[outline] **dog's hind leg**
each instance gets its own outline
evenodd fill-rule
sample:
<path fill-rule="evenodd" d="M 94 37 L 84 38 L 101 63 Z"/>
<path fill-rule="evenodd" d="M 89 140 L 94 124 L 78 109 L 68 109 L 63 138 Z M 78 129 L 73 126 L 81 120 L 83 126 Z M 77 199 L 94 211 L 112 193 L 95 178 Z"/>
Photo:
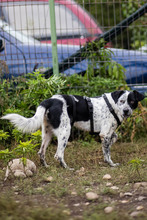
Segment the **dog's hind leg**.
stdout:
<path fill-rule="evenodd" d="M 71 126 L 70 128 L 66 129 L 68 128 L 64 129 L 66 128 L 59 129 L 59 132 L 57 137 L 58 141 L 58 145 L 56 153 L 54 157 L 56 159 L 60 162 L 61 166 L 63 166 L 65 168 L 72 170 L 72 168 L 69 168 L 65 162 L 64 159 L 64 151 L 66 147 L 70 134 Z"/>
<path fill-rule="evenodd" d="M 49 125 L 43 125 L 42 130 L 42 142 L 41 147 L 38 153 L 38 154 L 40 157 L 40 161 L 43 166 L 48 167 L 47 162 L 46 164 L 45 156 L 46 150 L 48 146 L 50 141 L 51 141 L 52 136 L 52 132 Z"/>

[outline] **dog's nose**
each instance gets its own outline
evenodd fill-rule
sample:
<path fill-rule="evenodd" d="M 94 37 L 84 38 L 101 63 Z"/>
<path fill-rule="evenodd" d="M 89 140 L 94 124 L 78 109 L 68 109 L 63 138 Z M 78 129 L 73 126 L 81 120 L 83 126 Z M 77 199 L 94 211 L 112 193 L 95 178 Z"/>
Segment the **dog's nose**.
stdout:
<path fill-rule="evenodd" d="M 128 109 L 124 109 L 124 114 L 127 115 L 128 115 L 129 111 Z"/>

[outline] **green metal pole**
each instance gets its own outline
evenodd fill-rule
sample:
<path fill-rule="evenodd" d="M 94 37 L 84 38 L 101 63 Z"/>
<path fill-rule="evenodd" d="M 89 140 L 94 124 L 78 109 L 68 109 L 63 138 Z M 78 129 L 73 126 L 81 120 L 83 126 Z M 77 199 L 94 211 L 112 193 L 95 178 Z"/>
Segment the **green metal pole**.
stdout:
<path fill-rule="evenodd" d="M 55 9 L 54 0 L 49 0 L 50 16 L 51 32 L 51 36 L 52 48 L 52 52 L 53 68 L 53 73 L 59 75 L 58 59 L 57 50 L 57 44 L 56 29 L 55 14 Z"/>

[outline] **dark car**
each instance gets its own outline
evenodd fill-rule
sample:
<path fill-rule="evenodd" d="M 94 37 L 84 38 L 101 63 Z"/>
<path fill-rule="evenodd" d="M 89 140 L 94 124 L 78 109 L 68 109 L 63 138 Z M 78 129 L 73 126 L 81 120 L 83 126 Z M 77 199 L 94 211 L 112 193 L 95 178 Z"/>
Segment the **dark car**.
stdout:
<path fill-rule="evenodd" d="M 3 72 L 5 76 L 4 77 L 18 76 L 26 74 L 34 71 L 40 68 L 44 69 L 52 67 L 52 48 L 51 44 L 44 45 L 39 42 L 34 40 L 33 38 L 29 38 L 21 33 L 15 31 L 4 23 L 5 22 L 0 21 L 0 26 L 1 50 L 0 55 L 1 65 Z M 142 92 L 147 92 L 147 54 L 139 51 L 133 51 L 129 50 L 115 49 L 111 48 L 112 54 L 112 59 L 121 64 L 126 70 L 125 74 L 126 76 L 126 81 L 128 85 Z M 58 59 L 59 63 L 60 63 L 80 49 L 80 46 L 76 45 L 63 45 L 57 44 Z M 88 61 L 85 59 L 78 63 L 76 63 L 70 68 L 63 72 L 67 75 L 70 75 L 75 73 L 79 74 L 85 72 L 88 66 Z"/>

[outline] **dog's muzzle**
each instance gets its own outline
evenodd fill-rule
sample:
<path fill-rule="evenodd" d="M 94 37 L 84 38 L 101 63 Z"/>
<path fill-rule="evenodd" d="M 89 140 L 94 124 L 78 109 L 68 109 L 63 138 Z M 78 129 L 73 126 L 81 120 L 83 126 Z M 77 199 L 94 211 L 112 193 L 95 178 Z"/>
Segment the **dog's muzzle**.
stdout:
<path fill-rule="evenodd" d="M 124 109 L 123 112 L 123 117 L 126 118 L 130 116 L 131 114 L 130 110 L 128 109 Z"/>

